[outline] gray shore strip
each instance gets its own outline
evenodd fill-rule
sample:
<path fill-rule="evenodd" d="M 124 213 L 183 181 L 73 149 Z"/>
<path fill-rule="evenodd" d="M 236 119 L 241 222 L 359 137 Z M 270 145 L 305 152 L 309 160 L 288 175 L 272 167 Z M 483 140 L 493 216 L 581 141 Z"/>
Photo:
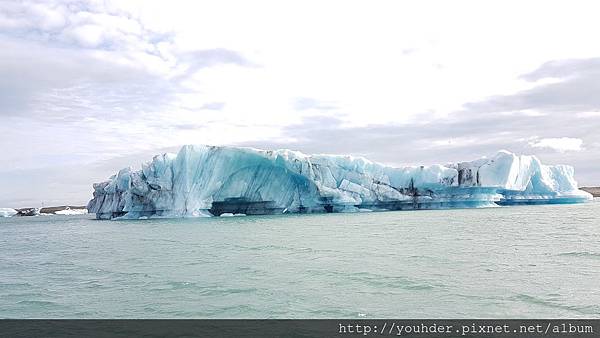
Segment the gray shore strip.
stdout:
<path fill-rule="evenodd" d="M 579 189 L 587 192 L 591 194 L 595 197 L 600 197 L 600 187 L 580 187 Z"/>

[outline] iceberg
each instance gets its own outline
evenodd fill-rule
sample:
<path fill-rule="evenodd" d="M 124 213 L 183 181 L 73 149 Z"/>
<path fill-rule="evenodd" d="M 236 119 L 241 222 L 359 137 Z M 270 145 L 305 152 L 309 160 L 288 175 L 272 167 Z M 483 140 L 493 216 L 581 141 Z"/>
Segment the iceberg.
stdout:
<path fill-rule="evenodd" d="M 576 203 L 591 200 L 592 195 L 577 188 L 573 167 L 565 165 L 544 165 L 534 156 L 519 156 L 506 151 L 501 151 L 489 158 L 443 165 L 415 166 L 398 168 L 384 165 L 359 157 L 339 155 L 308 155 L 292 150 L 261 150 L 249 148 L 186 145 L 176 154 L 167 153 L 155 156 L 138 170 L 124 168 L 104 182 L 94 184 L 93 197 L 86 208 L 99 219 L 135 219 L 153 217 L 200 217 L 243 214 L 251 215 L 294 213 L 348 212 L 425 209 L 489 207 L 503 205 L 563 203 Z"/>
<path fill-rule="evenodd" d="M 17 210 L 10 208 L 0 208 L 0 217 L 11 217 L 17 214 L 18 212 Z"/>

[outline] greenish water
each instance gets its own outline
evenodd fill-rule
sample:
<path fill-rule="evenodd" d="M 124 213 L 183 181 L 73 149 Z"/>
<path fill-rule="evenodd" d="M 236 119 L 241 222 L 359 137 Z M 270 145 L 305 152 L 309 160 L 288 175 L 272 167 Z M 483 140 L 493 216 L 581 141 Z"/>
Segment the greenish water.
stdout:
<path fill-rule="evenodd" d="M 448 318 L 473 317 L 527 317 L 600 317 L 600 202 L 583 204 L 511 207 L 486 209 L 278 216 L 122 221 L 95 221 L 92 215 L 0 218 L 0 317 L 19 318 L 225 318 L 440 317 Z"/>

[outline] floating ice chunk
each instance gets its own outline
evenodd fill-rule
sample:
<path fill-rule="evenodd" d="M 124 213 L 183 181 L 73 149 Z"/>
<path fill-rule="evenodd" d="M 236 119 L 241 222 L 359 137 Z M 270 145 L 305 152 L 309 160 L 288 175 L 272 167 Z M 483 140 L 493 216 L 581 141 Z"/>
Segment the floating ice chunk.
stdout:
<path fill-rule="evenodd" d="M 17 214 L 18 213 L 15 209 L 9 208 L 0 208 L 0 217 L 11 217 Z"/>
<path fill-rule="evenodd" d="M 223 213 L 219 216 L 222 217 L 241 217 L 246 216 L 246 214 L 240 213 Z"/>

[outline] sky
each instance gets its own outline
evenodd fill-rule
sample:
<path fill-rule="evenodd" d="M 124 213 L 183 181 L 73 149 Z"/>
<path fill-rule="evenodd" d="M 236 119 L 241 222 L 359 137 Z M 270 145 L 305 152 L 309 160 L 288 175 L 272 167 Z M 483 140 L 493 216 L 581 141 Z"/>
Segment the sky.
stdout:
<path fill-rule="evenodd" d="M 84 205 L 91 197 L 93 183 L 104 180 L 124 166 L 138 167 L 157 153 L 174 152 L 184 143 L 294 149 L 309 153 L 340 153 L 356 155 L 393 166 L 455 162 L 489 156 L 502 149 L 537 156 L 546 164 L 573 164 L 579 185 L 600 185 L 600 45 L 598 41 L 600 3 L 592 1 L 250 1 L 21 1 L 1 0 L 0 13 L 0 208 L 66 204 Z"/>

